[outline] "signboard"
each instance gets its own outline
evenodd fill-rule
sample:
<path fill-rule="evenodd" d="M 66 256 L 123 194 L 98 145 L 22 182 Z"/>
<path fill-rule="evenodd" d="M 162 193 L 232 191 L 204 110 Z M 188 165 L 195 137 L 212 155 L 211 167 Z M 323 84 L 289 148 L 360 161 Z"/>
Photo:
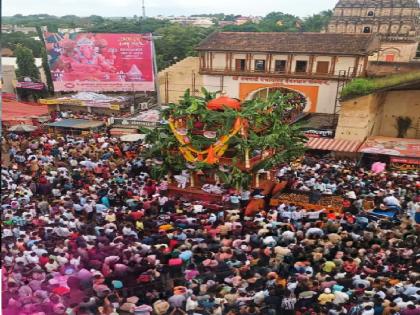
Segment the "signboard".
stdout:
<path fill-rule="evenodd" d="M 397 170 L 402 171 L 417 170 L 415 171 L 420 170 L 420 159 L 409 158 L 405 158 L 391 157 L 390 161 L 391 163 L 391 168 Z"/>
<path fill-rule="evenodd" d="M 45 86 L 44 85 L 43 83 L 34 82 L 28 81 L 18 81 L 16 84 L 16 88 L 26 89 L 37 90 L 43 90 Z"/>
<path fill-rule="evenodd" d="M 109 107 L 110 109 L 115 110 L 120 110 L 120 105 L 118 104 L 111 104 Z"/>
<path fill-rule="evenodd" d="M 305 135 L 305 136 L 309 137 L 318 138 L 331 138 L 334 136 L 334 132 L 333 130 L 325 129 L 308 129 L 310 130 L 305 130 L 303 131 Z"/>
<path fill-rule="evenodd" d="M 420 159 L 401 158 L 392 157 L 391 156 L 391 160 L 389 160 L 393 163 L 408 164 L 415 164 L 420 165 Z"/>
<path fill-rule="evenodd" d="M 295 84 L 311 84 L 328 85 L 331 83 L 327 80 L 315 79 L 304 79 L 284 78 L 264 77 L 242 76 L 233 76 L 232 78 L 233 80 L 258 82 L 271 83 Z"/>
<path fill-rule="evenodd" d="M 70 33 L 66 34 L 45 32 L 44 37 L 55 91 L 63 91 L 67 92 L 74 91 L 154 91 L 153 50 L 152 34 L 142 34 Z"/>
<path fill-rule="evenodd" d="M 359 152 L 365 153 L 389 155 L 399 157 L 420 158 L 420 140 L 418 139 L 395 138 L 387 137 L 375 136 L 367 139 L 360 148 Z"/>
<path fill-rule="evenodd" d="M 120 118 L 114 118 L 113 120 L 113 124 L 118 125 L 122 125 L 128 127 L 136 127 L 140 126 L 145 127 L 155 127 L 159 125 L 159 122 L 143 121 L 134 119 Z"/>

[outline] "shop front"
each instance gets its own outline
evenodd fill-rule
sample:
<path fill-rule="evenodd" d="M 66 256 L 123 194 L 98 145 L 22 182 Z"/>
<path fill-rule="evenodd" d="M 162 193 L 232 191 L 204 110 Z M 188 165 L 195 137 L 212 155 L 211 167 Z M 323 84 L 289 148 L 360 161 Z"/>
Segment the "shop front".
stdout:
<path fill-rule="evenodd" d="M 84 112 L 111 115 L 119 115 L 130 110 L 130 97 L 124 96 L 110 96 L 96 93 L 86 92 L 81 92 L 71 95 L 57 98 L 45 99 L 40 99 L 39 103 L 43 105 L 48 105 L 48 112 L 61 111 Z"/>
<path fill-rule="evenodd" d="M 376 136 L 374 137 L 369 137 L 361 146 L 358 151 L 363 154 L 362 161 L 368 164 L 372 164 L 373 162 L 380 161 L 386 163 L 390 169 L 410 171 L 416 171 L 420 170 L 420 139 L 410 139 Z"/>
<path fill-rule="evenodd" d="M 87 136 L 96 133 L 102 132 L 102 133 L 106 131 L 106 127 L 104 122 L 100 121 L 80 119 L 65 119 L 51 123 L 46 124 L 47 129 L 51 133 L 65 135 Z"/>

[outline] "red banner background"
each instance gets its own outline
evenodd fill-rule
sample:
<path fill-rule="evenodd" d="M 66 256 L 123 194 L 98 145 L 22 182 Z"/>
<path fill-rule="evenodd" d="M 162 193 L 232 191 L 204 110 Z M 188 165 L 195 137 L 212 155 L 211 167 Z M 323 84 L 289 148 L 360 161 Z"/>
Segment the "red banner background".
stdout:
<path fill-rule="evenodd" d="M 152 34 L 140 34 L 74 33 L 70 34 L 44 33 L 46 47 L 49 57 L 49 63 L 56 92 L 57 91 L 149 91 L 154 90 L 154 80 L 152 42 Z"/>

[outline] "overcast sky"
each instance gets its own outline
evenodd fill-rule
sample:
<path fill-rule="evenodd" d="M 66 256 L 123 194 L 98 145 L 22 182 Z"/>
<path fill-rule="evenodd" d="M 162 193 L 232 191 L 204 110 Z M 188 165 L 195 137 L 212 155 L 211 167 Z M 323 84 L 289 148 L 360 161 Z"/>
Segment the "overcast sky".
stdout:
<path fill-rule="evenodd" d="M 337 0 L 145 0 L 146 12 L 147 16 L 166 15 L 186 15 L 204 13 L 232 13 L 246 15 L 265 15 L 270 12 L 275 11 L 279 11 L 296 15 L 303 17 L 314 13 L 333 8 Z M 93 14 L 97 15 L 115 17 L 125 16 L 129 17 L 141 14 L 141 0 L 2 0 L 3 15 L 8 16 L 19 14 L 25 15 L 46 13 L 59 16 L 72 14 L 80 16 L 88 16 Z"/>

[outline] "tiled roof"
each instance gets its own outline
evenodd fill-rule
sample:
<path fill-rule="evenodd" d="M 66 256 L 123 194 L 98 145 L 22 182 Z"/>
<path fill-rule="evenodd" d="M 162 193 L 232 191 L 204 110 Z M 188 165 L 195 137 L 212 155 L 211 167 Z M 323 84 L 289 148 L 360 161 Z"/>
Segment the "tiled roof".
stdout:
<path fill-rule="evenodd" d="M 336 8 L 343 7 L 359 7 L 370 8 L 374 7 L 379 8 L 418 8 L 419 4 L 417 0 L 370 0 L 366 1 L 348 0 L 341 0 L 337 3 Z"/>
<path fill-rule="evenodd" d="M 197 48 L 197 50 L 228 51 L 259 52 L 298 53 L 313 53 L 351 55 L 363 55 L 368 54 L 378 47 L 378 38 L 370 34 L 347 34 L 325 33 L 294 33 L 272 32 L 221 32 L 212 34 L 202 41 Z"/>

